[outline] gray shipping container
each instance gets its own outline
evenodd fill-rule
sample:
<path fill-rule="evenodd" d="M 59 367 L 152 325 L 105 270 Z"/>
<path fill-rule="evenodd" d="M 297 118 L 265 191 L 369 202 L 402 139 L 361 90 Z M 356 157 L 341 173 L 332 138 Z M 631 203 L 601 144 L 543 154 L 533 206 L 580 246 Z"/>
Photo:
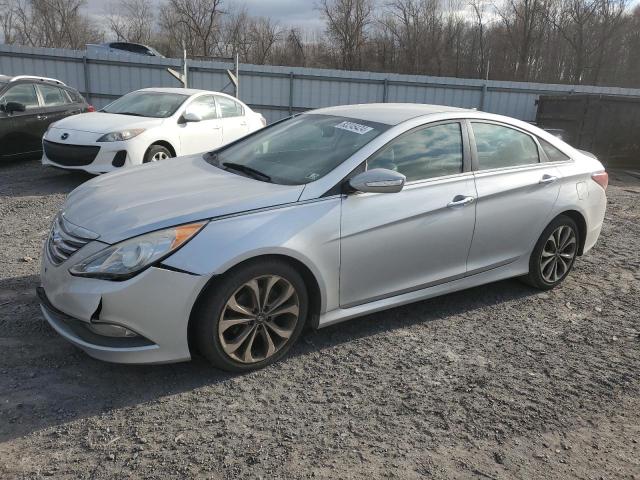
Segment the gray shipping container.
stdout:
<path fill-rule="evenodd" d="M 537 103 L 536 124 L 543 128 L 563 129 L 566 133 L 566 141 L 574 147 L 594 153 L 606 166 L 640 168 L 640 97 L 605 95 L 594 95 L 574 94 L 572 95 L 541 95 Z"/>

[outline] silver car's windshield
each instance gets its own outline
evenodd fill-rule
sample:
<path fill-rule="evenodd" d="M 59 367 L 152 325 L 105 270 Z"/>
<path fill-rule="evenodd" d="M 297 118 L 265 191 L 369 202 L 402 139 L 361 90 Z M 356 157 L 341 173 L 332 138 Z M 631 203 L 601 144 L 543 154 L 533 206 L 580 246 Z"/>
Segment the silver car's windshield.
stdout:
<path fill-rule="evenodd" d="M 102 112 L 154 118 L 165 118 L 171 116 L 184 102 L 190 96 L 181 94 L 159 92 L 141 91 L 137 91 L 126 95 L 108 105 L 101 110 Z"/>
<path fill-rule="evenodd" d="M 260 131 L 255 134 L 212 155 L 206 156 L 209 162 L 224 169 L 253 177 L 257 179 L 282 184 L 305 184 L 321 178 L 343 162 L 361 148 L 391 126 L 385 124 L 337 116 L 314 114 L 304 114 L 287 120 Z"/>

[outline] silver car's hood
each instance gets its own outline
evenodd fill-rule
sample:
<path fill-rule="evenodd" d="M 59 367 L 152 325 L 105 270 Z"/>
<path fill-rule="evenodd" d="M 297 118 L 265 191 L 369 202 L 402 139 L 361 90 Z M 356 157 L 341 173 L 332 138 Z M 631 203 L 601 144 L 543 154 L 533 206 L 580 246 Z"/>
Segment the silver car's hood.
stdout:
<path fill-rule="evenodd" d="M 298 200 L 304 187 L 279 185 L 259 181 L 219 169 L 209 164 L 199 154 L 131 168 L 97 177 L 76 188 L 68 197 L 63 208 L 64 216 L 69 222 L 98 234 L 101 241 L 112 243 L 154 230 L 189 222 L 294 202 Z"/>

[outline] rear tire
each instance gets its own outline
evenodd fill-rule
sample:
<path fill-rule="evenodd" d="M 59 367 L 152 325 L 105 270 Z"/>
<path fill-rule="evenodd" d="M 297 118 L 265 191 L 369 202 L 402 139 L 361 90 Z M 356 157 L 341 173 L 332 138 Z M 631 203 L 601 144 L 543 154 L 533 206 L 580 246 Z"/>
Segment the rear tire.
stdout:
<path fill-rule="evenodd" d="M 570 272 L 574 264 L 580 242 L 579 231 L 577 225 L 573 219 L 564 215 L 560 215 L 553 220 L 542 233 L 535 246 L 530 258 L 528 275 L 522 278 L 525 283 L 542 290 L 550 290 L 562 282 Z"/>
<path fill-rule="evenodd" d="M 301 275 L 288 263 L 276 260 L 261 260 L 245 264 L 223 275 L 212 284 L 204 294 L 194 317 L 196 340 L 199 350 L 215 367 L 232 372 L 244 372 L 262 368 L 281 359 L 288 351 L 298 338 L 305 324 L 309 304 L 306 286 Z"/>
<path fill-rule="evenodd" d="M 143 163 L 151 163 L 164 160 L 173 157 L 172 153 L 170 151 L 167 147 L 158 144 L 154 144 L 148 149 L 144 156 Z"/>

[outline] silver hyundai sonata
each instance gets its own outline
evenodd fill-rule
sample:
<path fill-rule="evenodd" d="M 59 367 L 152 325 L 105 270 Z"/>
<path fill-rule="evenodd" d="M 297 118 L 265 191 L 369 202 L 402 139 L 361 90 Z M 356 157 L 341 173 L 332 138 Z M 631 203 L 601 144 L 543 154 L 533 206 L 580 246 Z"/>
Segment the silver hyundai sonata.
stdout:
<path fill-rule="evenodd" d="M 215 151 L 142 166 L 92 179 L 72 192 L 53 223 L 42 257 L 40 297 L 43 315 L 59 334 L 97 359 L 126 363 L 157 363 L 189 360 L 197 351 L 219 368 L 237 372 L 259 368 L 280 359 L 297 339 L 305 324 L 317 328 L 373 312 L 510 277 L 520 277 L 538 289 L 552 289 L 567 276 L 576 258 L 591 249 L 599 236 L 606 207 L 607 174 L 599 161 L 535 127 L 511 118 L 449 107 L 406 104 L 370 104 L 319 109 L 281 121 Z"/>

